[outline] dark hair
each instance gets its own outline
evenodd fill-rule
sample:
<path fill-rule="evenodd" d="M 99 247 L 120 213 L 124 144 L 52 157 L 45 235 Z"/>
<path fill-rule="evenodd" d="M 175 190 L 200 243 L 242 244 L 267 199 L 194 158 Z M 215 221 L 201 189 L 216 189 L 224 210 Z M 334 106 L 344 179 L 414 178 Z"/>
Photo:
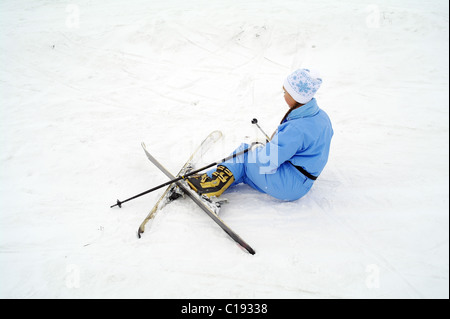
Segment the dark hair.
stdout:
<path fill-rule="evenodd" d="M 295 106 L 289 109 L 280 122 L 281 125 L 284 121 L 293 110 L 298 108 L 304 105 L 305 104 L 303 104 L 296 102 Z M 277 131 L 278 130 L 275 130 L 272 135 L 270 139 L 272 139 L 275 135 Z"/>
<path fill-rule="evenodd" d="M 305 104 L 302 104 L 298 102 L 296 102 L 295 106 L 289 109 L 280 122 L 281 125 L 284 121 L 293 110 L 298 108 L 304 105 Z"/>

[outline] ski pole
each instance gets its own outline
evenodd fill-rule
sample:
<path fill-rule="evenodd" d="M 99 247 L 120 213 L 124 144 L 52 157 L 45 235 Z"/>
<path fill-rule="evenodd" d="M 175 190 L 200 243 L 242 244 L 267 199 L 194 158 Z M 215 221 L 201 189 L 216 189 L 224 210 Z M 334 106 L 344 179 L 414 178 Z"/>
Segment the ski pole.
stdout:
<path fill-rule="evenodd" d="M 240 152 L 233 154 L 232 154 L 227 157 L 222 159 L 222 160 L 215 162 L 184 175 L 178 177 L 174 179 L 162 184 L 129 198 L 125 200 L 121 201 L 118 198 L 116 204 L 109 206 L 112 208 L 118 205 L 121 209 L 121 205 L 124 203 L 154 191 L 163 187 L 179 181 L 200 172 L 214 166 L 229 160 L 246 153 L 250 150 L 253 145 L 259 143 L 255 142 L 257 143 L 252 143 L 252 145 L 248 148 Z"/>
<path fill-rule="evenodd" d="M 251 122 L 252 124 L 256 124 L 256 125 L 259 129 L 265 136 L 266 138 L 266 142 L 269 142 L 270 140 L 270 138 L 268 136 L 262 129 L 258 124 L 258 121 L 255 117 Z"/>

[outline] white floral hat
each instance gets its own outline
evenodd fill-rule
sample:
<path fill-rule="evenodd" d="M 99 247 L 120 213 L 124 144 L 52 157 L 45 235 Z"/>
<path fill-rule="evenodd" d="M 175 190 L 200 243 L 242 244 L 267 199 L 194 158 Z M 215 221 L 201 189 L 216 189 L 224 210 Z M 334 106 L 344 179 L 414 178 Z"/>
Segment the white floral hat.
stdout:
<path fill-rule="evenodd" d="M 291 74 L 287 77 L 284 83 L 284 87 L 287 92 L 291 95 L 293 99 L 299 103 L 304 104 L 308 103 L 312 99 L 322 83 L 322 79 L 316 75 L 312 75 L 309 69 L 298 69 Z"/>

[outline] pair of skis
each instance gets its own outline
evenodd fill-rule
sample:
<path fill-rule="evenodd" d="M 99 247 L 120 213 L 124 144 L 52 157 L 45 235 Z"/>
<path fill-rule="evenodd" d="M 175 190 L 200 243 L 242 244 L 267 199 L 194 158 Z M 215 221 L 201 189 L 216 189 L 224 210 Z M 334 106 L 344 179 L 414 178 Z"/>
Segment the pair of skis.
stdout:
<path fill-rule="evenodd" d="M 215 202 L 205 197 L 201 196 L 190 188 L 184 180 L 181 180 L 177 182 L 169 185 L 147 216 L 140 225 L 138 231 L 138 237 L 140 238 L 145 229 L 146 224 L 153 219 L 158 210 L 162 209 L 165 205 L 180 196 L 185 194 L 189 197 L 211 218 L 237 243 L 248 252 L 253 255 L 255 252 L 252 247 L 248 244 L 228 226 L 227 226 L 223 220 L 219 218 L 218 214 L 220 207 L 220 202 Z M 194 166 L 207 150 L 222 137 L 222 133 L 219 131 L 212 131 L 194 152 L 185 164 L 181 169 L 177 176 L 182 176 L 193 170 Z M 158 168 L 171 180 L 176 178 L 148 152 L 144 143 L 141 144 L 148 159 Z"/>

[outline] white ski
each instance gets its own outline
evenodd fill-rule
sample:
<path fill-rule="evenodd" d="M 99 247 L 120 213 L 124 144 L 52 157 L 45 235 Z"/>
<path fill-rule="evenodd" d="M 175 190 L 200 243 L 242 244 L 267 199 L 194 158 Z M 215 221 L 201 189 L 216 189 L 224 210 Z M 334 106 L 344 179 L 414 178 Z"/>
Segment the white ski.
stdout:
<path fill-rule="evenodd" d="M 199 146 L 192 154 L 183 166 L 177 176 L 182 176 L 191 171 L 193 167 L 204 154 L 209 150 L 212 145 L 222 138 L 222 132 L 216 130 L 216 131 L 211 132 Z M 141 238 L 141 234 L 145 231 L 145 228 L 148 222 L 153 220 L 157 212 L 162 209 L 165 205 L 174 200 L 173 195 L 178 193 L 177 197 L 183 195 L 181 189 L 174 183 L 169 185 L 146 217 L 142 222 L 139 227 L 137 233 L 138 238 Z"/>
<path fill-rule="evenodd" d="M 238 235 L 228 226 L 227 226 L 223 220 L 219 218 L 214 208 L 215 204 L 205 198 L 200 196 L 194 191 L 190 188 L 184 180 L 181 180 L 176 182 L 176 183 L 185 194 L 187 195 L 210 217 L 236 242 L 243 248 L 253 255 L 255 254 L 254 249 L 249 245 Z M 167 176 L 171 180 L 176 178 L 161 164 L 148 152 L 144 143 L 141 144 L 149 160 Z"/>

